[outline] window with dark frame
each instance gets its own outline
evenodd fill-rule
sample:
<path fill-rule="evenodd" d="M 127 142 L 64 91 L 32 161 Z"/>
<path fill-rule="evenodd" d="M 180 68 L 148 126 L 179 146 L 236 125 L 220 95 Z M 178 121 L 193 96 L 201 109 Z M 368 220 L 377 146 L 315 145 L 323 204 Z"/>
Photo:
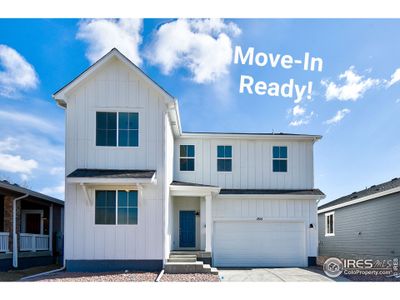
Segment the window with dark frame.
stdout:
<path fill-rule="evenodd" d="M 194 171 L 195 169 L 195 146 L 193 145 L 180 145 L 180 171 Z"/>
<path fill-rule="evenodd" d="M 287 146 L 273 146 L 273 172 L 287 172 Z"/>
<path fill-rule="evenodd" d="M 221 145 L 217 146 L 217 171 L 220 172 L 231 172 L 232 170 L 232 146 L 226 145 Z"/>
<path fill-rule="evenodd" d="M 139 113 L 135 112 L 96 112 L 96 146 L 104 146 L 135 147 L 139 147 Z"/>
<path fill-rule="evenodd" d="M 95 225 L 109 225 L 138 224 L 138 191 L 129 191 L 121 190 L 113 191 L 105 190 L 96 190 L 95 195 Z"/>

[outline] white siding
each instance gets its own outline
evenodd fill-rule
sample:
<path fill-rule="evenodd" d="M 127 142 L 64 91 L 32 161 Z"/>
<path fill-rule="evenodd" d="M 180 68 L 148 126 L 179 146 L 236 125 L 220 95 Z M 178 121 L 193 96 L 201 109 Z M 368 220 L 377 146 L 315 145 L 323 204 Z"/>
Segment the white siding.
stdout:
<path fill-rule="evenodd" d="M 313 188 L 313 142 L 302 141 L 282 140 L 273 141 L 269 140 L 255 140 L 243 138 L 239 139 L 219 138 L 180 138 L 175 140 L 175 157 L 174 174 L 175 180 L 197 183 L 214 185 L 224 188 L 249 189 L 309 189 Z M 179 166 L 179 146 L 182 144 L 191 144 L 195 145 L 195 171 L 180 171 Z M 272 146 L 288 146 L 288 172 L 284 173 L 272 172 Z M 217 172 L 217 145 L 232 145 L 232 172 Z"/>
<path fill-rule="evenodd" d="M 89 78 L 72 91 L 68 96 L 66 119 L 66 173 L 68 174 L 78 168 L 131 169 L 152 169 L 157 170 L 157 185 L 144 187 L 141 203 L 139 209 L 139 225 L 94 225 L 94 205 L 88 206 L 80 186 L 73 184 L 66 184 L 66 205 L 65 209 L 66 217 L 66 259 L 163 259 L 164 216 L 163 212 L 165 195 L 167 191 L 165 176 L 172 177 L 165 170 L 164 144 L 165 136 L 164 126 L 166 109 L 164 95 L 141 79 L 138 74 L 114 58 Z M 95 147 L 96 111 L 126 111 L 139 112 L 139 148 Z"/>
<path fill-rule="evenodd" d="M 253 221 L 260 217 L 267 221 L 271 221 L 278 220 L 282 222 L 286 221 L 291 222 L 301 222 L 304 226 L 306 234 L 307 256 L 317 256 L 317 240 L 318 236 L 317 225 L 317 205 L 315 200 L 273 199 L 264 199 L 261 197 L 252 197 L 249 195 L 247 196 L 231 198 L 225 197 L 218 197 L 213 200 L 213 217 L 214 221 L 240 220 Z M 310 224 L 314 225 L 313 229 L 308 228 Z"/>

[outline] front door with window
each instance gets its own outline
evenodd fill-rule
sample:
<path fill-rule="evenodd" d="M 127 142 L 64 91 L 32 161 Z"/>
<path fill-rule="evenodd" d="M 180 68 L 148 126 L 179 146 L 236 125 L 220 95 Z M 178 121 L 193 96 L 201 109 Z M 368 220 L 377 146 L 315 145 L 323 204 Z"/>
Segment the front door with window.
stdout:
<path fill-rule="evenodd" d="M 179 247 L 184 248 L 194 248 L 196 245 L 196 224 L 195 226 L 196 220 L 195 211 L 180 211 L 179 216 Z"/>

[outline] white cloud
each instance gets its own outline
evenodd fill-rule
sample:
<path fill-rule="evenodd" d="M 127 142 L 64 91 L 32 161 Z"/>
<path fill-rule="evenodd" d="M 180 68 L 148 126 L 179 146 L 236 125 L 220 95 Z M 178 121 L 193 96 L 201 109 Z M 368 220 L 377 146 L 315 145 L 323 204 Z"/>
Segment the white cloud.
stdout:
<path fill-rule="evenodd" d="M 40 190 L 40 193 L 47 194 L 45 195 L 50 195 L 54 197 L 63 198 L 65 190 L 64 180 L 58 184 L 58 185 L 50 187 L 46 187 Z"/>
<path fill-rule="evenodd" d="M 35 70 L 32 65 L 27 62 L 23 56 L 22 56 L 14 49 L 0 43 L 0 95 L 5 97 L 14 98 L 18 97 L 20 92 L 36 88 L 39 82 L 39 80 Z"/>
<path fill-rule="evenodd" d="M 46 132 L 58 132 L 62 129 L 56 127 L 56 126 L 49 122 L 43 119 L 30 114 L 21 113 L 16 111 L 1 111 L 0 109 L 0 119 L 4 119 L 8 122 L 17 123 L 18 126 L 23 126 L 31 128 L 35 128 L 41 131 Z"/>
<path fill-rule="evenodd" d="M 4 153 L 0 153 L 0 170 L 12 173 L 19 173 L 24 174 L 26 175 L 31 174 L 32 170 L 38 167 L 38 162 L 32 159 L 24 159 L 19 155 L 13 155 Z"/>
<path fill-rule="evenodd" d="M 321 83 L 326 89 L 325 96 L 327 100 L 337 99 L 341 101 L 347 101 L 349 100 L 356 101 L 363 96 L 366 91 L 375 86 L 379 85 L 380 81 L 379 79 L 367 78 L 363 76 L 357 74 L 353 66 L 352 66 L 343 73 L 339 75 L 339 81 L 341 80 L 345 82 L 342 84 L 327 80 L 322 80 Z"/>
<path fill-rule="evenodd" d="M 293 116 L 300 116 L 302 115 L 307 111 L 299 105 L 297 105 L 293 107 L 292 112 Z"/>
<path fill-rule="evenodd" d="M 348 114 L 350 113 L 350 110 L 345 108 L 345 109 L 340 110 L 330 119 L 329 119 L 326 121 L 324 123 L 329 125 L 338 123 L 339 122 Z"/>
<path fill-rule="evenodd" d="M 228 67 L 231 62 L 233 53 L 231 38 L 240 34 L 241 30 L 237 25 L 231 22 L 227 23 L 220 19 L 179 19 L 160 26 L 154 35 L 154 38 L 146 54 L 147 59 L 154 65 L 158 65 L 164 74 L 169 74 L 176 69 L 181 68 L 187 69 L 191 74 L 193 81 L 197 83 L 205 83 L 212 82 L 224 75 L 228 73 Z"/>
<path fill-rule="evenodd" d="M 52 167 L 49 172 L 52 175 L 57 175 L 64 174 L 64 167 Z"/>
<path fill-rule="evenodd" d="M 76 38 L 80 40 L 84 41 L 88 44 L 88 48 L 86 52 L 87 57 L 92 64 L 108 52 L 114 47 L 129 58 L 133 62 L 139 66 L 142 62 L 139 52 L 139 46 L 142 42 L 141 30 L 142 30 L 142 19 L 93 19 L 81 21 L 78 25 L 79 26 Z"/>
<path fill-rule="evenodd" d="M 289 123 L 289 127 L 290 126 L 296 127 L 309 124 L 314 114 L 313 110 L 311 113 L 307 115 L 302 118 L 295 120 L 294 120 Z M 305 110 L 304 111 L 305 113 Z"/>
<path fill-rule="evenodd" d="M 396 69 L 394 73 L 391 75 L 391 79 L 387 82 L 387 87 L 389 87 L 396 83 L 400 81 L 400 68 L 399 68 L 397 69 Z"/>

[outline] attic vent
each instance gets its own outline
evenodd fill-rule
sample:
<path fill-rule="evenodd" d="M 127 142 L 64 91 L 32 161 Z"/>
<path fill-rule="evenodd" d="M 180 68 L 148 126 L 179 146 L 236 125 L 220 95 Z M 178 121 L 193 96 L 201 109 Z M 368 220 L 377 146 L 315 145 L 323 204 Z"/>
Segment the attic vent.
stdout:
<path fill-rule="evenodd" d="M 395 181 L 399 179 L 400 178 L 394 178 L 390 181 Z"/>
<path fill-rule="evenodd" d="M 380 189 L 381 188 L 376 188 L 375 191 L 379 191 Z"/>
<path fill-rule="evenodd" d="M 353 196 L 349 199 L 355 199 L 359 197 L 356 195 Z"/>

